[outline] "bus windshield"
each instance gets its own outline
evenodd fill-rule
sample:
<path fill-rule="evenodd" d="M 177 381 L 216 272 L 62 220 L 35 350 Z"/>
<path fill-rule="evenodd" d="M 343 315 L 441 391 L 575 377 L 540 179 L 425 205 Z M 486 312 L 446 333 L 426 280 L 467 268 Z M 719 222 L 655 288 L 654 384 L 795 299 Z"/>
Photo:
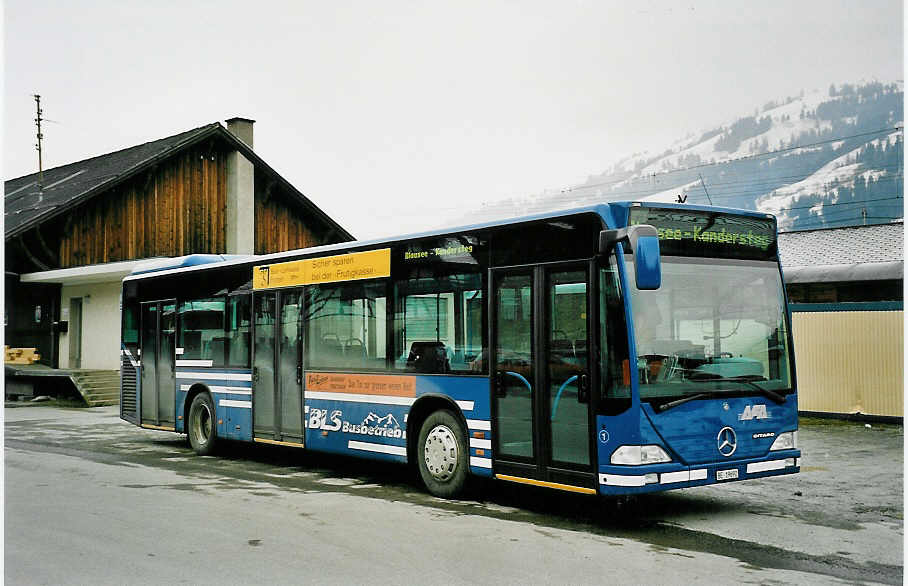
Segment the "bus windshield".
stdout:
<path fill-rule="evenodd" d="M 628 277 L 636 341 L 636 351 L 641 400 L 660 404 L 694 394 L 749 394 L 772 391 L 778 396 L 792 390 L 790 355 L 782 280 L 778 265 L 770 261 L 664 256 L 662 260 L 662 284 L 660 290 L 640 291 L 634 286 L 633 265 L 627 255 Z"/>

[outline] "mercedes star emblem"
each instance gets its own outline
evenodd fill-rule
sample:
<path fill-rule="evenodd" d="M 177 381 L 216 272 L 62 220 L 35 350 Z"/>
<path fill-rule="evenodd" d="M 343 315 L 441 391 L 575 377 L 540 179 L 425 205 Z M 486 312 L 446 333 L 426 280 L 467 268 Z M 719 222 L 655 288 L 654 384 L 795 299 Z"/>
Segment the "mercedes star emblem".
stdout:
<path fill-rule="evenodd" d="M 724 427 L 719 432 L 717 436 L 717 442 L 718 450 L 724 457 L 730 457 L 735 451 L 737 447 L 737 440 L 735 432 L 731 427 Z"/>

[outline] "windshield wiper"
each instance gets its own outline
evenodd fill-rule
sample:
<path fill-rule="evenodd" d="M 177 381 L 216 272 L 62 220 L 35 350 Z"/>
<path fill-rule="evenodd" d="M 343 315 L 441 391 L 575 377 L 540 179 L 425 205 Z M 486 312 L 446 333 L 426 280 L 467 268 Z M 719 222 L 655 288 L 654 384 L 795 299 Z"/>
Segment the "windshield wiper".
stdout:
<path fill-rule="evenodd" d="M 657 409 L 660 412 L 668 411 L 667 410 L 685 403 L 710 396 L 715 394 L 715 392 L 704 392 L 688 396 L 669 402 L 660 405 Z"/>
<path fill-rule="evenodd" d="M 696 378 L 692 377 L 687 378 L 692 382 L 735 382 L 744 384 L 760 392 L 778 404 L 786 402 L 786 397 L 775 392 L 769 389 L 764 388 L 753 382 L 759 380 L 767 380 L 765 377 L 757 375 L 744 375 L 736 377 L 723 377 L 719 375 L 702 374 L 698 374 Z"/>

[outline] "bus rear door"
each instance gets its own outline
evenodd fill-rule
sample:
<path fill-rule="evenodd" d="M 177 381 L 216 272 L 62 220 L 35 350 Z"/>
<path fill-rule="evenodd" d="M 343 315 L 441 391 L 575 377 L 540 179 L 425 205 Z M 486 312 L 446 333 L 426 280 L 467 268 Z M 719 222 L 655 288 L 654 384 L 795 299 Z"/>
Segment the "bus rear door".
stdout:
<path fill-rule="evenodd" d="M 142 426 L 173 431 L 175 427 L 175 360 L 176 300 L 166 300 L 141 303 L 141 376 L 140 397 Z"/>
<path fill-rule="evenodd" d="M 302 288 L 255 292 L 254 297 L 255 330 L 254 337 L 253 382 L 253 433 L 256 441 L 298 444 L 304 444 L 301 356 L 301 324 Z"/>

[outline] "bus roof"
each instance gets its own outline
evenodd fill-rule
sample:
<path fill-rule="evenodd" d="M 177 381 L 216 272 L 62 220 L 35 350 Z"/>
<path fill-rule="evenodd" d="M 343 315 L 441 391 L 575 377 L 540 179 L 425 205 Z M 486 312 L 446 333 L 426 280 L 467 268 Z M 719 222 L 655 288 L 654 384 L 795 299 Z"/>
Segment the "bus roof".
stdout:
<path fill-rule="evenodd" d="M 408 234 L 367 240 L 360 240 L 259 255 L 229 255 L 199 254 L 152 261 L 138 266 L 124 281 L 156 276 L 166 273 L 188 271 L 253 263 L 267 263 L 289 257 L 308 256 L 347 250 L 353 248 L 364 248 L 460 232 L 466 232 L 495 227 L 556 218 L 585 213 L 597 213 L 611 227 L 626 227 L 629 208 L 638 206 L 727 213 L 765 218 L 773 215 L 750 210 L 676 203 L 623 201 L 596 204 L 574 208 L 549 211 L 523 216 Z M 155 266 L 146 268 L 146 264 Z"/>

